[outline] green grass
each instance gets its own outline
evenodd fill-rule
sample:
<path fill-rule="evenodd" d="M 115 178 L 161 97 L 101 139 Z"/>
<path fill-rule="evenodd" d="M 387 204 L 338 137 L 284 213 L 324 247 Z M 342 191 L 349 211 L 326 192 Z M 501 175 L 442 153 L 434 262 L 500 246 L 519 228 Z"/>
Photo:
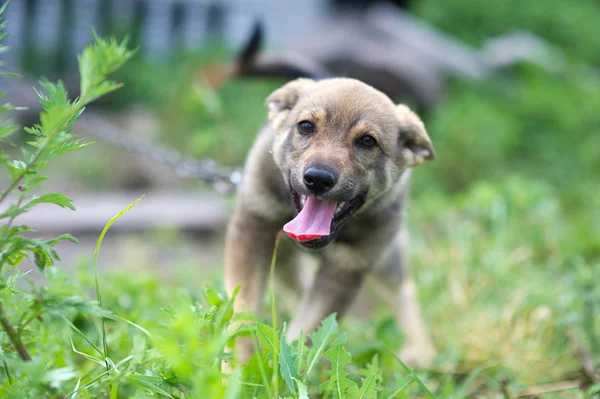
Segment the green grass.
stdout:
<path fill-rule="evenodd" d="M 563 48 L 568 56 L 564 74 L 553 75 L 532 65 L 518 65 L 480 83 L 451 82 L 445 101 L 424 118 L 440 157 L 416 169 L 408 216 L 411 263 L 426 322 L 439 353 L 431 368 L 409 371 L 393 356 L 404 344 L 389 306 L 389 296 L 376 287 L 366 286 L 373 313 L 365 319 L 352 314 L 339 325 L 329 318 L 308 347 L 304 338 L 288 345 L 281 338 L 290 313 L 280 292 L 273 296 L 263 315 L 232 315 L 230 299 L 223 294 L 220 270 L 207 272 L 201 265 L 169 265 L 166 269 L 140 270 L 136 256 L 149 245 L 143 238 L 136 240 L 118 272 L 104 272 L 100 262 L 96 278 L 91 253 L 73 273 L 63 270 L 60 262 L 25 275 L 13 268 L 3 275 L 0 294 L 5 316 L 14 326 L 33 361 L 21 361 L 5 333 L 0 331 L 0 398 L 133 398 L 166 397 L 186 398 L 287 397 L 372 397 L 387 398 L 428 397 L 428 390 L 438 398 L 516 398 L 537 388 L 541 398 L 591 398 L 600 395 L 600 385 L 591 372 L 583 370 L 582 353 L 590 357 L 592 368 L 600 365 L 600 196 L 596 173 L 600 167 L 600 117 L 600 79 L 592 69 L 599 65 L 596 51 L 600 25 L 599 9 L 590 1 L 578 3 L 552 0 L 553 7 L 525 6 L 509 0 L 478 8 L 467 0 L 449 0 L 447 7 L 425 0 L 416 9 L 420 16 L 474 44 L 514 28 L 529 28 Z M 181 63 L 159 67 L 138 62 L 122 72 L 127 95 L 108 98 L 116 107 L 140 100 L 158 117 L 162 142 L 197 156 L 211 156 L 224 163 L 240 165 L 265 115 L 263 100 L 278 82 L 230 82 L 214 93 L 195 74 L 207 61 L 184 57 Z M 85 164 L 70 155 L 54 173 L 82 186 L 118 184 L 116 176 L 129 170 L 105 159 L 106 147 L 85 148 Z M 248 366 L 241 366 L 222 349 L 237 335 L 251 336 L 259 350 Z M 259 322 L 255 326 L 236 331 L 228 324 L 239 319 Z M 232 375 L 223 375 L 219 369 L 222 358 L 235 366 Z M 93 299 L 101 290 L 102 303 Z M 178 245 L 178 235 L 169 244 Z"/>
<path fill-rule="evenodd" d="M 427 397 L 420 381 L 438 398 L 497 397 L 508 390 L 514 397 L 531 387 L 585 380 L 574 345 L 580 345 L 598 362 L 599 298 L 600 265 L 564 258 L 561 228 L 565 219 L 550 188 L 539 183 L 516 180 L 501 185 L 477 184 L 468 191 L 452 197 L 414 198 L 410 206 L 411 256 L 425 317 L 440 355 L 429 369 L 408 371 L 392 355 L 403 344 L 389 307 L 382 305 L 366 320 L 351 315 L 339 328 L 330 320 L 314 343 L 325 342 L 319 353 L 334 359 L 334 368 L 320 361 L 314 351 L 298 342 L 285 347 L 281 329 L 289 313 L 281 308 L 277 330 L 273 330 L 268 304 L 257 328 L 236 333 L 227 328 L 232 309 L 220 286 L 220 273 L 191 272 L 174 279 L 164 279 L 174 271 L 142 272 L 127 267 L 116 273 L 100 273 L 99 284 L 102 294 L 102 310 L 89 297 L 95 286 L 91 261 L 82 263 L 72 279 L 56 268 L 46 269 L 47 286 L 4 299 L 6 306 L 19 311 L 35 303 L 44 309 L 44 322 L 34 321 L 24 330 L 25 341 L 35 361 L 25 369 L 15 369 L 11 360 L 11 374 L 22 373 L 23 378 L 3 386 L 4 397 L 37 397 L 40 375 L 51 376 L 58 392 L 69 393 L 80 387 L 79 398 L 95 397 L 118 385 L 118 397 L 222 397 L 269 397 L 277 388 L 281 397 L 297 397 L 305 385 L 310 398 L 318 397 L 319 386 L 335 398 L 337 389 L 347 392 L 345 397 L 359 397 L 348 393 L 377 381 L 378 397 Z M 254 336 L 262 351 L 247 366 L 224 378 L 219 368 L 222 350 L 232 333 Z M 543 398 L 590 398 L 600 387 L 581 383 L 584 387 L 545 394 Z M 103 356 L 101 318 L 104 314 L 110 369 L 108 374 Z M 16 355 L 4 351 L 9 359 Z M 189 280 L 198 282 L 190 288 Z"/>

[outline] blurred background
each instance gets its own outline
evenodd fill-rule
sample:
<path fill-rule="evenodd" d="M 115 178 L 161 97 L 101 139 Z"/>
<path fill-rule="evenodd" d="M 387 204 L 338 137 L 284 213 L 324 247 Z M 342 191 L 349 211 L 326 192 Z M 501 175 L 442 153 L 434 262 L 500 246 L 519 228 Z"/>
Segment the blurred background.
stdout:
<path fill-rule="evenodd" d="M 21 220 L 42 232 L 72 232 L 82 243 L 60 245 L 64 268 L 89 264 L 95 241 L 104 224 L 129 202 L 148 190 L 147 198 L 115 224 L 100 255 L 103 266 L 120 270 L 155 271 L 174 284 L 196 286 L 220 277 L 222 262 L 222 234 L 235 197 L 199 180 L 181 178 L 174 167 L 158 162 L 156 145 L 199 160 L 209 159 L 226 168 L 240 167 L 265 117 L 264 97 L 292 77 L 357 77 L 418 110 L 436 147 L 439 159 L 415 169 L 409 210 L 410 252 L 425 315 L 441 354 L 433 371 L 443 384 L 445 373 L 467 373 L 479 367 L 491 367 L 526 384 L 595 378 L 573 348 L 583 347 L 596 364 L 600 359 L 600 163 L 600 4 L 596 1 L 443 0 L 370 1 L 350 0 L 257 1 L 247 0 L 12 0 L 6 12 L 9 52 L 3 54 L 7 69 L 24 74 L 24 80 L 0 80 L 8 102 L 29 107 L 13 116 L 25 125 L 35 123 L 39 109 L 33 87 L 37 78 L 62 79 L 73 97 L 78 91 L 77 55 L 92 38 L 92 26 L 99 35 L 129 36 L 139 54 L 115 78 L 126 86 L 85 111 L 93 117 L 76 129 L 79 135 L 98 143 L 53 164 L 46 191 L 62 190 L 74 198 L 78 211 L 49 208 L 27 214 Z M 373 336 L 396 345 L 392 314 L 384 307 L 375 307 L 377 316 L 351 335 L 354 356 L 367 358 Z M 121 141 L 137 143 L 138 153 L 120 147 Z M 501 381 L 491 372 L 490 385 Z"/>

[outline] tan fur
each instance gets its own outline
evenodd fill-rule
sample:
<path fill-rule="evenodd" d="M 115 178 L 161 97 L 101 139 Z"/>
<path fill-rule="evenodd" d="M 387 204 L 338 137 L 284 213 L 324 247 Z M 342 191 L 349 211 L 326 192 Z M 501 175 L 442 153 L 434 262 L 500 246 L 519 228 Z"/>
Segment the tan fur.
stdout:
<path fill-rule="evenodd" d="M 241 288 L 234 305 L 234 312 L 249 311 L 260 313 L 275 239 L 282 226 L 296 216 L 291 189 L 303 191 L 302 174 L 311 165 L 324 165 L 339 175 L 335 187 L 321 197 L 341 202 L 361 197 L 363 204 L 337 232 L 336 238 L 319 251 L 312 253 L 319 262 L 319 268 L 309 288 L 305 289 L 288 331 L 288 340 L 296 339 L 302 330 L 309 334 L 325 317 L 334 312 L 343 316 L 362 286 L 366 274 L 373 270 L 383 271 L 388 284 L 393 284 L 396 294 L 395 311 L 406 338 L 405 359 L 413 364 L 427 364 L 432 358 L 434 351 L 420 317 L 415 287 L 411 280 L 404 280 L 403 262 L 404 254 L 399 234 L 405 209 L 410 168 L 436 156 L 422 121 L 406 105 L 396 105 L 382 93 L 357 80 L 337 78 L 317 82 L 307 79 L 294 80 L 272 93 L 266 100 L 269 121 L 260 132 L 248 157 L 236 209 L 227 229 L 225 268 L 225 286 L 230 295 L 239 284 Z M 277 268 L 285 272 L 287 285 L 298 291 L 305 285 L 293 282 L 293 276 L 299 275 L 299 254 L 306 252 L 284 234 Z M 297 123 L 308 119 L 317 129 L 310 137 L 299 133 Z M 368 133 L 377 140 L 376 148 L 364 149 L 357 145 L 357 140 Z M 252 347 L 248 340 L 238 340 L 237 347 L 244 362 L 251 355 Z"/>

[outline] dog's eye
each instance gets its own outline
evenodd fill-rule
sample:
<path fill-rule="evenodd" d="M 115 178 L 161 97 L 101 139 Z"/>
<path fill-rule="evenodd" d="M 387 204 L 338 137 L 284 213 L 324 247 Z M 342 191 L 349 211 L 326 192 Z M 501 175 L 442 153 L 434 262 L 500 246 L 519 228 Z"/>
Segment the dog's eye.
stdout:
<path fill-rule="evenodd" d="M 302 121 L 298 123 L 298 129 L 301 134 L 305 134 L 306 135 L 311 134 L 315 132 L 315 127 L 313 123 L 309 121 Z"/>
<path fill-rule="evenodd" d="M 360 137 L 357 141 L 358 145 L 364 148 L 372 148 L 377 145 L 377 141 L 374 137 L 369 135 L 367 135 Z"/>

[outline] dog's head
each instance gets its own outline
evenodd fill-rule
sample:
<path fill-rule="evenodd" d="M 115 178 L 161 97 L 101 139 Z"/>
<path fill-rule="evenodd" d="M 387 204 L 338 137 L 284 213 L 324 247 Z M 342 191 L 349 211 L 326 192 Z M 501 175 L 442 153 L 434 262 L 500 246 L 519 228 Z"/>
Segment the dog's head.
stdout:
<path fill-rule="evenodd" d="M 283 228 L 288 235 L 308 248 L 321 249 L 333 241 L 342 224 L 362 207 L 366 207 L 389 190 L 399 179 L 403 171 L 435 157 L 435 151 L 421 120 L 406 105 L 396 105 L 384 94 L 358 80 L 337 78 L 317 82 L 309 79 L 299 79 L 291 82 L 272 93 L 266 100 L 269 121 L 276 132 L 273 148 L 273 156 L 287 183 L 299 214 Z"/>

